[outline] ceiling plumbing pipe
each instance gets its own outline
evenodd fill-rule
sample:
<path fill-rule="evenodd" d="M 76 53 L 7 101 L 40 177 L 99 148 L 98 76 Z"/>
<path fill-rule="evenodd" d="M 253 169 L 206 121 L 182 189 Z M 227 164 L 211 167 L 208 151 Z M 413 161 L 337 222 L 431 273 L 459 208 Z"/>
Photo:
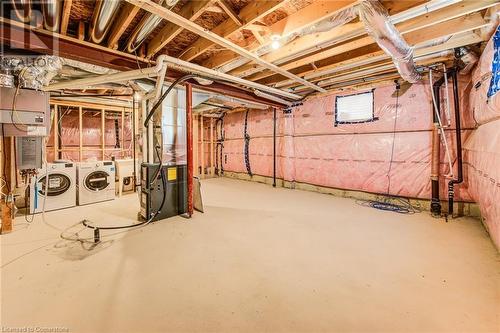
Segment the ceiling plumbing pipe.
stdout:
<path fill-rule="evenodd" d="M 260 84 L 223 73 L 198 65 L 165 55 L 161 55 L 156 59 L 156 66 L 142 69 L 116 73 L 88 78 L 79 79 L 65 82 L 54 83 L 42 89 L 48 91 L 64 89 L 84 89 L 88 87 L 111 82 L 123 82 L 131 80 L 157 77 L 165 63 L 172 68 L 185 72 L 193 74 L 198 74 L 218 80 L 239 84 L 249 88 L 264 90 L 275 95 L 295 100 L 303 99 L 300 95 L 295 94 L 285 91 Z"/>
<path fill-rule="evenodd" d="M 58 32 L 60 24 L 61 16 L 62 4 L 62 0 L 45 0 L 41 2 L 44 25 L 45 29 L 54 32 Z"/>
<path fill-rule="evenodd" d="M 417 72 L 413 57 L 414 48 L 409 46 L 391 21 L 386 8 L 377 0 L 363 0 L 359 5 L 359 14 L 360 20 L 364 23 L 366 31 L 387 54 L 391 56 L 396 67 L 402 78 L 408 82 L 415 83 L 421 80 L 421 75 Z"/>

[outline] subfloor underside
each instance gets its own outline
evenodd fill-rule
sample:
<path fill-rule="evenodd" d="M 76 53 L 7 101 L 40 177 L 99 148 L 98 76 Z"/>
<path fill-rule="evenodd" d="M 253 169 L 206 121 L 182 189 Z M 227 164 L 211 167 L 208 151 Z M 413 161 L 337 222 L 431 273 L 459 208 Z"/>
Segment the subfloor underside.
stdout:
<path fill-rule="evenodd" d="M 178 217 L 158 222 L 141 229 L 107 236 L 103 243 L 93 248 L 90 243 L 60 240 L 58 230 L 48 226 L 38 214 L 30 225 L 17 218 L 14 233 L 2 236 L 2 267 L 1 324 L 4 328 L 19 327 L 60 327 L 75 332 L 319 332 L 341 331 L 497 332 L 500 326 L 500 274 L 499 257 L 480 221 L 467 218 L 456 219 L 448 222 L 430 217 L 426 212 L 408 215 L 379 211 L 358 205 L 356 201 L 322 194 L 272 187 L 262 184 L 226 179 L 203 180 L 205 214 L 198 213 L 190 220 Z M 127 224 L 135 221 L 139 207 L 137 195 L 131 194 L 113 201 L 47 213 L 45 221 L 59 229 L 65 229 L 85 218 L 96 224 Z M 64 233 L 71 238 L 81 227 L 72 227 Z M 81 238 L 92 237 L 91 229 L 79 232 Z"/>

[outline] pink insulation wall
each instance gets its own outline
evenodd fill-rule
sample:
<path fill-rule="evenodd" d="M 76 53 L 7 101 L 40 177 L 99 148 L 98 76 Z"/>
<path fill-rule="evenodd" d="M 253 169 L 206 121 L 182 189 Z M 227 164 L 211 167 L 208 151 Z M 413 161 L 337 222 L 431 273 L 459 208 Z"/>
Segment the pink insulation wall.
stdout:
<path fill-rule="evenodd" d="M 470 109 L 474 119 L 477 123 L 477 128 L 469 137 L 464 144 L 465 158 L 465 167 L 468 171 L 469 178 L 468 182 L 470 194 L 475 201 L 479 203 L 484 222 L 496 246 L 500 250 L 500 92 L 488 98 L 487 93 L 489 88 L 492 75 L 494 46 L 492 38 L 488 43 L 478 64 L 472 74 L 472 80 L 470 98 Z"/>
<path fill-rule="evenodd" d="M 430 199 L 430 177 L 432 118 L 431 94 L 428 83 L 414 84 L 399 97 L 396 105 L 395 89 L 394 85 L 379 87 L 374 90 L 374 111 L 375 121 L 357 124 L 340 124 L 334 126 L 335 97 L 339 95 L 347 95 L 358 92 L 350 91 L 307 100 L 303 105 L 292 109 L 290 114 L 278 113 L 278 130 L 277 149 L 278 161 L 277 177 L 287 180 L 335 188 Z M 257 175 L 272 176 L 273 132 L 272 111 L 250 110 L 248 118 L 248 132 L 250 136 L 250 161 L 252 172 Z M 226 171 L 245 172 L 243 131 L 245 111 L 226 115 L 224 119 L 225 134 L 224 153 L 227 157 L 227 161 L 224 165 Z M 441 194 L 444 199 L 447 194 L 447 180 L 444 175 L 449 174 L 448 165 L 442 150 L 441 161 Z M 445 131 L 451 148 L 452 161 L 456 161 L 454 133 L 454 123 Z M 456 187 L 456 196 L 458 200 L 470 201 L 466 183 Z M 465 116 L 462 122 L 463 136 L 467 137 L 472 130 L 472 118 Z M 461 95 L 461 108 L 467 105 L 466 95 Z M 463 86 L 467 85 L 469 79 L 465 77 L 459 82 Z M 450 84 L 450 97 L 452 93 Z"/>
<path fill-rule="evenodd" d="M 132 119 L 130 113 L 125 113 L 124 122 L 124 132 L 122 138 L 121 127 L 121 113 L 113 113 L 113 111 L 107 111 L 105 121 L 105 130 L 104 137 L 105 143 L 104 160 L 110 160 L 113 156 L 117 159 L 126 158 L 131 158 L 132 154 Z M 102 141 L 103 135 L 101 127 L 101 112 L 88 109 L 83 109 L 82 124 L 82 143 L 83 147 L 82 156 L 82 161 L 95 160 L 102 160 Z M 74 109 L 61 107 L 59 120 L 61 127 L 61 134 L 59 138 L 59 147 L 63 149 L 61 158 L 65 160 L 79 161 L 79 124 L 78 109 Z M 54 136 L 58 129 L 52 126 L 47 146 L 47 160 L 50 162 L 57 158 L 54 157 Z M 117 120 L 119 132 L 118 134 L 119 144 L 118 148 L 115 147 L 117 143 L 117 135 L 115 127 L 115 119 Z"/>

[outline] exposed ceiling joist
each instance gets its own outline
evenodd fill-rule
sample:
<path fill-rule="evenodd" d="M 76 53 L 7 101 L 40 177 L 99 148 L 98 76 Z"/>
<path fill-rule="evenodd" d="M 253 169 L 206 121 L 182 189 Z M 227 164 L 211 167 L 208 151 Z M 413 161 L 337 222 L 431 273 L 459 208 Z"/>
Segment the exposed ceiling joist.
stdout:
<path fill-rule="evenodd" d="M 140 9 L 137 7 L 127 3 L 126 2 L 120 11 L 116 21 L 113 25 L 110 30 L 110 34 L 107 43 L 108 47 L 115 48 L 120 38 L 132 21 Z"/>
<path fill-rule="evenodd" d="M 240 11 L 238 15 L 244 24 L 240 26 L 231 19 L 228 19 L 213 29 L 212 32 L 223 37 L 228 37 L 233 33 L 239 31 L 259 20 L 283 5 L 284 1 L 279 0 L 271 1 L 252 1 Z M 209 49 L 215 44 L 211 41 L 200 37 L 198 40 L 188 47 L 188 51 L 181 56 L 182 60 L 190 61 Z"/>
<path fill-rule="evenodd" d="M 184 30 L 183 28 L 170 22 L 168 22 L 154 38 L 150 42 L 148 45 L 147 56 L 152 57 L 162 49 Z M 191 1 L 185 4 L 180 10 L 179 15 L 189 20 L 194 21 L 200 17 L 206 9 L 213 5 L 214 0 L 201 0 L 199 1 Z M 140 8 L 135 6 L 134 6 L 136 8 Z"/>
<path fill-rule="evenodd" d="M 475 13 L 439 23 L 435 25 L 430 25 L 425 21 L 420 21 L 416 23 L 411 20 L 401 23 L 396 26 L 404 36 L 405 40 L 410 44 L 414 44 L 437 38 L 436 35 L 445 36 L 466 31 L 481 28 L 489 23 L 478 13 Z M 349 51 L 372 44 L 374 39 L 368 36 L 352 41 L 296 60 L 280 66 L 282 69 L 289 70 L 296 68 Z M 260 80 L 275 74 L 270 71 L 266 71 L 249 76 L 249 80 Z M 419 28 L 419 24 L 423 26 L 423 28 Z"/>
<path fill-rule="evenodd" d="M 230 4 L 229 4 L 224 0 L 218 0 L 217 2 L 219 5 L 228 16 L 239 26 L 243 26 L 243 21 L 239 18 L 238 13 L 235 12 L 232 8 Z"/>
<path fill-rule="evenodd" d="M 284 76 L 295 80 L 300 83 L 312 88 L 317 91 L 324 92 L 324 89 L 318 87 L 297 76 L 286 71 L 277 66 L 264 61 L 254 54 L 224 38 L 210 31 L 207 31 L 195 23 L 149 0 L 126 0 L 128 2 L 140 7 L 149 12 L 173 23 L 183 27 L 188 30 L 199 35 L 204 38 L 233 51 L 250 60 L 255 62 L 268 69 Z"/>
<path fill-rule="evenodd" d="M 431 62 L 442 61 L 441 53 L 448 50 L 467 45 L 478 43 L 485 40 L 479 35 L 473 32 L 466 32 L 468 33 L 463 33 L 451 38 L 450 40 L 442 44 L 417 49 L 414 56 L 418 65 L 424 62 L 418 58 L 426 58 L 435 54 L 436 57 L 429 60 L 426 59 L 425 62 Z M 359 57 L 356 62 L 351 63 L 351 67 L 356 66 L 367 68 L 372 61 L 379 61 L 385 58 L 388 59 L 383 53 L 381 56 L 380 52 L 368 55 L 367 58 Z M 332 78 L 336 78 L 340 75 L 338 72 L 331 75 L 322 76 L 315 79 L 315 81 L 320 81 L 317 85 L 326 86 L 333 81 L 325 81 Z M 301 91 L 310 90 L 306 87 L 302 86 L 294 89 L 294 91 Z M 291 84 L 286 86 L 290 88 L 296 84 Z M 341 67 L 337 67 L 340 73 Z M 390 68 L 394 68 L 392 63 Z"/>
<path fill-rule="evenodd" d="M 324 20 L 345 9 L 354 5 L 357 1 L 352 0 L 350 1 L 321 1 L 315 2 L 280 20 L 266 28 L 271 32 L 282 36 L 286 36 L 297 32 L 313 25 L 320 21 Z M 225 50 L 204 62 L 203 65 L 210 68 L 216 68 L 232 60 L 237 59 L 239 55 L 229 50 Z M 270 38 L 266 38 L 266 43 L 255 44 L 251 49 L 253 51 L 260 47 L 262 44 L 269 45 L 271 41 Z M 256 25 L 252 25 L 249 29 L 250 30 L 260 29 Z"/>
<path fill-rule="evenodd" d="M 310 53 L 320 48 L 325 48 L 333 44 L 363 35 L 365 31 L 363 24 L 360 21 L 335 28 L 331 31 L 308 35 L 298 38 L 280 49 L 262 56 L 263 59 L 278 65 L 285 62 L 293 56 L 298 56 L 307 52 Z M 436 24 L 493 6 L 499 0 L 486 0 L 482 1 L 472 0 L 466 0 L 411 19 L 400 23 L 396 27 L 402 31 L 410 32 L 413 30 Z M 248 64 L 230 71 L 230 74 L 244 77 L 250 75 L 256 71 L 256 66 L 252 64 Z M 399 13 L 403 7 L 397 8 L 407 3 L 398 2 L 393 5 L 393 14 Z"/>

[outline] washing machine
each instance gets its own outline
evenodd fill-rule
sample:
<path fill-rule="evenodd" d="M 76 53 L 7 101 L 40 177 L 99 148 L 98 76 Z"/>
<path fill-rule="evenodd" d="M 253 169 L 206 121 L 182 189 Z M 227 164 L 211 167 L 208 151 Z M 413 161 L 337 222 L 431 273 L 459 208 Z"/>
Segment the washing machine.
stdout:
<path fill-rule="evenodd" d="M 45 211 L 51 211 L 76 206 L 76 166 L 72 163 L 49 163 L 46 168 L 38 169 L 37 175 L 32 176 L 30 184 L 29 210 L 31 214 L 42 212 L 45 203 Z M 48 183 L 46 177 L 48 173 Z M 46 185 L 48 185 L 48 190 L 46 190 Z"/>
<path fill-rule="evenodd" d="M 79 163 L 77 170 L 78 185 L 77 196 L 79 205 L 83 205 L 115 199 L 115 169 L 114 162 L 110 161 L 96 161 L 94 162 L 83 162 Z"/>

